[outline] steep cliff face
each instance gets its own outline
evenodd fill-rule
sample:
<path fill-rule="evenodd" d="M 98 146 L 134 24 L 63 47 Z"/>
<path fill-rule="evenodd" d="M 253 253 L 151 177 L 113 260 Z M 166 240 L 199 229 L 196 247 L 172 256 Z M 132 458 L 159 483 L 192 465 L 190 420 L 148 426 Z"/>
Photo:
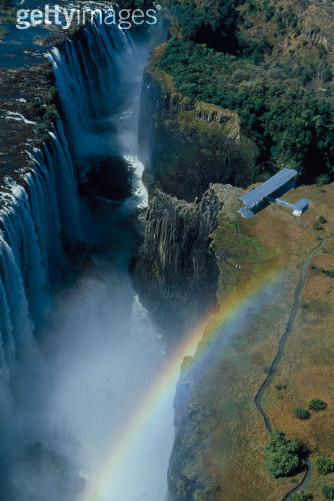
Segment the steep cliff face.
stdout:
<path fill-rule="evenodd" d="M 219 488 L 215 486 L 209 470 L 210 465 L 206 459 L 206 453 L 209 437 L 201 425 L 204 420 L 214 417 L 215 411 L 212 406 L 202 406 L 196 395 L 197 376 L 193 371 L 180 378 L 174 403 L 175 420 L 174 418 L 175 439 L 168 472 L 169 501 L 214 501 L 216 492 Z M 184 373 L 189 360 L 185 359 L 182 372 Z"/>
<path fill-rule="evenodd" d="M 233 213 L 226 223 L 234 221 L 236 203 L 241 193 L 240 189 L 230 185 L 245 186 L 250 184 L 257 154 L 256 146 L 244 135 L 237 114 L 211 104 L 194 103 L 175 91 L 172 79 L 156 69 L 156 62 L 161 46 L 155 52 L 145 73 L 142 92 L 139 137 L 141 156 L 146 166 L 145 175 L 150 194 L 143 249 L 133 264 L 134 277 L 141 300 L 155 320 L 167 334 L 171 344 L 192 328 L 215 304 L 220 271 L 217 262 L 218 254 L 213 250 L 211 234 L 216 230 L 222 209 L 225 215 Z M 197 377 L 192 373 L 180 378 L 175 400 L 175 441 L 170 461 L 168 476 L 170 501 L 214 501 L 217 489 L 211 477 L 206 457 L 208 435 L 200 424 L 215 415 L 213 407 L 202 405 L 196 396 Z M 219 252 L 222 257 L 224 251 L 223 247 Z"/>
<path fill-rule="evenodd" d="M 196 197 L 201 196 L 211 183 L 228 183 L 240 186 L 250 185 L 257 152 L 255 146 L 243 133 L 238 114 L 211 104 L 201 103 L 193 103 L 187 98 L 176 92 L 171 77 L 159 71 L 155 66 L 164 46 L 159 46 L 145 72 L 141 102 L 141 113 L 139 138 L 142 157 L 147 167 L 147 177 L 149 184 L 160 187 L 164 191 L 184 200 L 193 201 Z"/>
<path fill-rule="evenodd" d="M 150 310 L 157 320 L 171 331 L 180 330 L 189 317 L 189 312 L 193 312 L 193 319 L 204 313 L 208 308 L 214 304 L 219 272 L 216 262 L 216 257 L 210 249 L 211 235 L 218 223 L 218 215 L 225 202 L 235 190 L 232 186 L 223 186 L 215 184 L 210 186 L 201 199 L 191 203 L 176 198 L 157 189 L 153 193 L 150 200 L 150 206 L 147 216 L 144 245 L 142 251 L 135 264 L 134 269 L 137 285 L 141 293 L 142 300 L 149 306 Z"/>
<path fill-rule="evenodd" d="M 189 324 L 189 311 L 193 312 L 191 320 L 208 308 L 203 299 L 209 297 L 212 305 L 218 288 L 218 301 L 224 302 L 228 293 L 239 287 L 239 280 L 247 282 L 264 273 L 270 261 L 278 263 L 277 251 L 286 232 L 280 225 L 280 220 L 268 212 L 262 226 L 259 219 L 246 228 L 244 236 L 235 237 L 235 207 L 239 194 L 237 189 L 216 184 L 207 189 L 211 183 L 229 183 L 246 188 L 251 182 L 258 151 L 243 131 L 237 114 L 214 105 L 191 101 L 178 92 L 171 76 L 156 69 L 164 47 L 160 46 L 154 53 L 145 74 L 142 94 L 140 139 L 141 153 L 147 167 L 146 178 L 148 186 L 160 188 L 152 194 L 148 215 L 144 248 L 135 266 L 135 274 L 142 287 L 142 297 L 155 317 L 176 332 Z M 210 364 L 210 377 L 203 366 L 188 372 L 186 359 L 175 397 L 175 440 L 168 473 L 170 501 L 215 501 L 222 499 L 282 499 L 289 486 L 275 484 L 266 473 L 263 455 L 265 438 L 263 424 L 255 412 L 253 398 L 267 370 L 267 361 L 272 359 L 284 317 L 275 297 L 268 307 L 272 321 L 264 326 L 254 317 L 253 324 L 245 325 L 226 356 L 217 349 L 216 364 Z M 333 47 L 332 6 L 313 6 L 311 2 L 283 0 L 270 2 L 245 2 L 242 12 L 246 21 L 242 26 L 243 39 L 256 44 L 269 41 L 264 57 L 266 64 L 279 74 L 281 67 L 298 72 L 304 71 L 312 89 L 324 92 L 323 73 L 327 67 L 325 54 Z M 231 248 L 229 263 L 219 258 L 220 276 L 215 262 L 219 252 L 222 257 L 227 247 Z M 219 198 L 211 196 L 210 210 L 205 209 L 205 200 L 211 191 L 221 190 Z M 276 245 L 263 237 L 270 233 L 275 234 Z M 294 242 L 298 236 L 296 229 L 291 228 Z M 173 31 L 173 36 L 180 36 L 179 27 Z M 289 308 L 285 293 L 284 308 Z M 254 71 L 254 79 L 258 80 L 258 72 Z M 284 255 L 288 252 L 285 240 Z M 291 264 L 296 252 L 293 248 Z M 245 89 L 249 82 L 245 78 Z M 145 287 L 149 282 L 151 289 Z"/>

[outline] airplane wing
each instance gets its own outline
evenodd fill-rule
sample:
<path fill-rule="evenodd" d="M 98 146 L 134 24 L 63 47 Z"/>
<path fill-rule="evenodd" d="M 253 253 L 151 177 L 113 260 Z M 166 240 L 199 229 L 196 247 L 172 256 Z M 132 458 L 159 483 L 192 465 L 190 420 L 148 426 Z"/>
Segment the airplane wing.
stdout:
<path fill-rule="evenodd" d="M 283 186 L 293 178 L 297 175 L 297 171 L 293 169 L 283 168 L 282 170 L 256 188 L 250 191 L 244 195 L 239 198 L 249 207 L 254 205 L 259 202 L 272 193 L 276 191 Z"/>

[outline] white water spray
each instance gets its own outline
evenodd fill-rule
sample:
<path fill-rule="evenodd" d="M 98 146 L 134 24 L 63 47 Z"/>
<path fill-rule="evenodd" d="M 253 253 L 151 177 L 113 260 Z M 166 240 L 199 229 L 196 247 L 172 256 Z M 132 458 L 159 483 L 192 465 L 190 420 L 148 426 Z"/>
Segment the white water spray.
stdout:
<path fill-rule="evenodd" d="M 8 445 L 8 453 L 0 470 L 6 482 L 0 497 L 6 501 L 29 501 L 37 499 L 59 501 L 79 499 L 82 486 L 78 471 L 85 471 L 87 484 L 93 484 L 105 457 L 116 442 L 124 423 L 134 410 L 164 362 L 164 342 L 151 323 L 132 287 L 127 268 L 129 259 L 137 245 L 132 221 L 137 211 L 146 208 L 148 196 L 141 179 L 144 167 L 137 157 L 138 104 L 142 72 L 147 58 L 147 48 L 136 47 L 118 28 L 92 25 L 84 28 L 75 40 L 67 40 L 63 50 L 53 49 L 51 57 L 66 121 L 66 134 L 61 121 L 52 132 L 48 146 L 34 152 L 35 166 L 25 178 L 24 188 L 16 189 L 7 210 L 3 210 L 0 246 L 0 368 L 0 395 L 5 409 L 0 434 Z M 171 401 L 166 402 L 166 406 L 151 424 L 152 428 L 130 452 L 123 470 L 109 492 L 107 501 L 160 501 L 165 498 L 168 460 L 173 434 Z M 122 156 L 132 172 L 132 195 L 118 206 L 102 202 L 93 212 L 79 202 L 77 181 L 98 157 Z M 68 286 L 52 294 L 52 288 L 70 268 L 66 255 L 83 240 L 92 251 L 85 270 Z M 71 152 L 80 171 L 76 171 Z"/>

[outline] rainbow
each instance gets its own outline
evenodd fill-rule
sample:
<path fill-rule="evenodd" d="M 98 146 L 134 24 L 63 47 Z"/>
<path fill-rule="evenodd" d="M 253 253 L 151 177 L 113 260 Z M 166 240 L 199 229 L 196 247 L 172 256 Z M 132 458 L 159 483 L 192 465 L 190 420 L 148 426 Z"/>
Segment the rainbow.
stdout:
<path fill-rule="evenodd" d="M 237 288 L 225 298 L 221 307 L 211 312 L 188 334 L 169 360 L 159 377 L 155 381 L 125 425 L 117 442 L 113 444 L 109 454 L 105 458 L 95 478 L 92 479 L 82 497 L 82 501 L 115 501 L 108 497 L 108 491 L 122 469 L 126 468 L 127 459 L 143 434 L 147 433 L 147 425 L 152 416 L 171 391 L 174 391 L 182 373 L 182 378 L 186 377 L 190 370 L 200 365 L 210 350 L 211 343 L 222 333 L 222 329 L 228 327 L 232 320 L 242 318 L 242 312 L 256 299 L 261 301 L 261 295 L 268 293 L 273 295 L 277 284 L 282 275 L 278 270 L 267 270 L 261 278 L 256 277 L 246 280 L 244 285 Z"/>

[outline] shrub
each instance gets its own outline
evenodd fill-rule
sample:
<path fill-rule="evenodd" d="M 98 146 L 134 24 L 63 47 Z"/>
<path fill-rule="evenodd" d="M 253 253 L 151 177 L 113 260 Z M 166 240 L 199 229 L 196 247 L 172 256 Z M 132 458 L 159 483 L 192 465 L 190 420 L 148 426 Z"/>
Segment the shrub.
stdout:
<path fill-rule="evenodd" d="M 310 412 L 307 410 L 301 407 L 297 407 L 294 412 L 296 418 L 297 417 L 299 419 L 305 420 L 309 419 L 310 416 Z"/>
<path fill-rule="evenodd" d="M 325 174 L 321 174 L 321 175 L 317 177 L 316 182 L 317 185 L 321 186 L 329 183 L 330 181 L 329 175 Z"/>
<path fill-rule="evenodd" d="M 327 456 L 322 455 L 317 458 L 315 462 L 315 466 L 319 474 L 324 475 L 334 472 L 334 460 L 331 458 Z"/>
<path fill-rule="evenodd" d="M 275 430 L 270 433 L 266 446 L 266 460 L 268 468 L 273 477 L 276 478 L 289 476 L 300 469 L 302 457 L 302 448 L 300 442 L 296 439 L 287 440 L 283 432 L 279 430 Z"/>
<path fill-rule="evenodd" d="M 309 409 L 316 411 L 320 411 L 325 409 L 327 406 L 327 404 L 323 401 L 321 399 L 313 398 L 309 403 Z"/>
<path fill-rule="evenodd" d="M 318 220 L 314 222 L 312 226 L 313 229 L 317 231 L 320 230 L 324 229 L 322 225 L 319 220 Z"/>
<path fill-rule="evenodd" d="M 286 384 L 280 383 L 279 382 L 276 386 L 276 389 L 279 391 L 284 390 L 288 389 L 287 388 Z"/>
<path fill-rule="evenodd" d="M 322 493 L 325 498 L 325 499 L 330 500 L 334 500 L 334 487 L 329 486 L 325 485 L 324 485 L 322 489 Z"/>
<path fill-rule="evenodd" d="M 333 75 L 332 70 L 328 67 L 324 70 L 323 75 L 323 79 L 325 83 L 327 83 L 331 81 L 333 77 Z"/>
<path fill-rule="evenodd" d="M 325 274 L 331 278 L 334 278 L 334 268 L 332 268 L 328 270 L 323 270 Z M 325 406 L 326 408 L 326 403 Z"/>
<path fill-rule="evenodd" d="M 326 216 L 320 215 L 318 220 L 320 220 L 318 221 L 322 224 L 326 224 L 327 223 L 327 219 L 324 217 Z"/>
<path fill-rule="evenodd" d="M 47 115 L 49 120 L 54 122 L 55 121 L 59 118 L 57 107 L 53 104 L 46 106 Z"/>
<path fill-rule="evenodd" d="M 311 494 L 307 494 L 302 491 L 295 494 L 291 494 L 293 495 L 289 497 L 290 501 L 308 501 L 313 499 L 313 497 Z"/>
<path fill-rule="evenodd" d="M 53 103 L 58 94 L 58 91 L 57 87 L 53 86 L 49 88 L 48 95 L 48 101 Z"/>

